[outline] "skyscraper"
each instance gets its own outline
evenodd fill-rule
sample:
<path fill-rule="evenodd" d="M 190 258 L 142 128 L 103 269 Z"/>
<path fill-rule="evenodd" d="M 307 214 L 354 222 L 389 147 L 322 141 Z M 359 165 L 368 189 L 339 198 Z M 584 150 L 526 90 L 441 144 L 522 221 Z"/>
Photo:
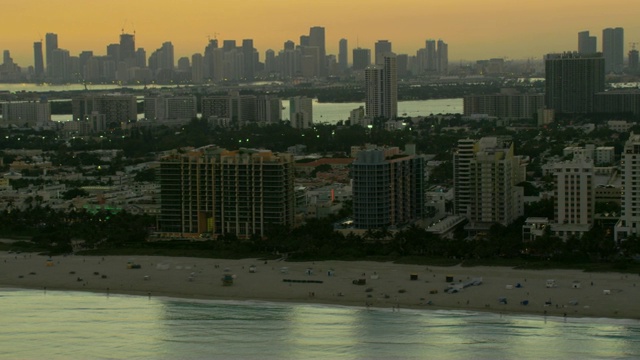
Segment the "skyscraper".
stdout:
<path fill-rule="evenodd" d="M 380 40 L 375 43 L 375 64 L 378 65 L 382 65 L 384 61 L 384 55 L 391 53 L 392 53 L 392 45 L 390 41 L 386 40 Z"/>
<path fill-rule="evenodd" d="M 247 80 L 253 80 L 255 76 L 256 60 L 256 51 L 253 43 L 253 39 L 242 39 L 242 50 L 244 61 L 244 78 Z"/>
<path fill-rule="evenodd" d="M 353 61 L 352 70 L 362 70 L 371 65 L 371 49 L 355 48 L 353 51 Z"/>
<path fill-rule="evenodd" d="M 583 31 L 578 33 L 578 54 L 593 54 L 597 52 L 597 38 L 594 36 L 590 36 L 589 31 Z"/>
<path fill-rule="evenodd" d="M 144 48 L 138 48 L 136 51 L 135 58 L 136 56 L 135 66 L 142 68 L 146 67 L 147 63 L 146 52 Z"/>
<path fill-rule="evenodd" d="M 118 61 L 122 61 L 127 62 L 128 66 L 133 66 L 135 63 L 136 54 L 135 43 L 135 35 L 129 34 L 124 34 L 124 33 L 120 35 L 119 52 L 119 57 Z"/>
<path fill-rule="evenodd" d="M 437 71 L 441 74 L 448 74 L 448 44 L 441 40 L 438 40 L 436 53 L 437 55 Z"/>
<path fill-rule="evenodd" d="M 196 53 L 192 55 L 191 62 L 191 82 L 198 84 L 204 82 L 204 65 L 203 58 L 202 54 Z"/>
<path fill-rule="evenodd" d="M 314 46 L 318 48 L 319 75 L 323 77 L 327 75 L 326 56 L 325 30 L 324 27 L 315 26 L 310 28 L 309 39 L 309 46 Z"/>
<path fill-rule="evenodd" d="M 115 43 L 107 45 L 106 53 L 111 59 L 112 60 L 116 62 L 116 65 L 118 61 L 119 63 L 120 55 L 120 44 L 119 43 Z"/>
<path fill-rule="evenodd" d="M 347 39 L 342 38 L 344 39 L 340 39 L 339 44 L 339 52 L 338 63 L 341 70 L 343 71 L 348 69 L 348 43 Z"/>
<path fill-rule="evenodd" d="M 619 27 L 617 28 L 607 28 L 603 30 L 602 47 L 602 51 L 605 63 L 605 73 L 615 72 L 616 73 L 621 73 L 624 65 L 624 29 Z"/>
<path fill-rule="evenodd" d="M 426 41 L 425 47 L 426 51 L 426 72 L 437 72 L 437 56 L 436 41 L 431 39 Z"/>
<path fill-rule="evenodd" d="M 382 117 L 386 119 L 393 119 L 397 117 L 397 65 L 395 53 L 387 53 L 382 60 L 383 65 L 376 65 L 370 66 L 365 69 L 365 76 L 366 116 L 372 119 Z"/>
<path fill-rule="evenodd" d="M 549 54 L 545 57 L 545 104 L 548 109 L 552 109 L 559 113 L 586 113 L 593 112 L 594 94 L 604 91 L 604 74 L 605 60 L 599 53 L 582 55 L 575 53 Z"/>
<path fill-rule="evenodd" d="M 47 33 L 45 37 L 46 57 L 45 62 L 46 60 L 46 68 L 47 74 L 49 71 L 49 67 L 51 63 L 51 57 L 53 50 L 58 49 L 58 38 L 57 34 L 53 33 Z"/>
<path fill-rule="evenodd" d="M 62 49 L 54 49 L 51 53 L 51 57 L 50 68 L 48 68 L 48 75 L 52 82 L 57 83 L 64 83 L 68 82 L 71 78 L 71 68 L 69 51 Z"/>
<path fill-rule="evenodd" d="M 44 68 L 43 55 L 42 42 L 41 41 L 37 42 L 34 42 L 33 46 L 34 50 L 34 66 L 35 78 L 39 81 L 43 79 L 44 75 Z"/>

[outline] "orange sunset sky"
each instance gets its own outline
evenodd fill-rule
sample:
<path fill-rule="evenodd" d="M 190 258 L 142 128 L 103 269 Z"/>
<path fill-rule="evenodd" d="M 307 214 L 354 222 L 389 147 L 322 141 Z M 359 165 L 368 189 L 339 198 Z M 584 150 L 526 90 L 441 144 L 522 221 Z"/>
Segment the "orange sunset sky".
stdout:
<path fill-rule="evenodd" d="M 266 49 L 280 50 L 284 41 L 292 40 L 298 44 L 300 35 L 307 34 L 311 26 L 325 26 L 327 54 L 337 54 L 339 38 L 348 38 L 350 50 L 358 45 L 372 49 L 376 40 L 385 39 L 392 41 L 394 52 L 414 55 L 417 49 L 423 47 L 426 39 L 442 39 L 449 44 L 449 61 L 506 57 L 510 59 L 540 58 L 544 53 L 577 50 L 577 32 L 587 30 L 597 37 L 600 51 L 602 28 L 622 26 L 625 30 L 625 58 L 631 42 L 640 42 L 640 0 L 404 0 L 235 0 L 231 1 L 199 0 L 0 0 L 2 13 L 0 50 L 10 50 L 14 61 L 25 67 L 33 64 L 33 44 L 49 32 L 58 33 L 59 46 L 75 55 L 84 50 L 92 50 L 96 56 L 106 54 L 106 45 L 118 42 L 121 31 L 136 33 L 136 47 L 144 47 L 148 55 L 165 41 L 172 41 L 176 59 L 203 51 L 209 35 L 220 40 L 252 38 L 262 61 Z"/>

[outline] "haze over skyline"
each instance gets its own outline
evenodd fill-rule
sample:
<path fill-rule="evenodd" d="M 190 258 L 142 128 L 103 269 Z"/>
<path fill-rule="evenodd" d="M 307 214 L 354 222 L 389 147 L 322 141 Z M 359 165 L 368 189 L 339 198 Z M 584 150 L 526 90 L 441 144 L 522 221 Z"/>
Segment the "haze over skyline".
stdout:
<path fill-rule="evenodd" d="M 33 65 L 33 42 L 41 40 L 49 32 L 58 34 L 59 46 L 77 55 L 84 50 L 92 50 L 97 55 L 105 53 L 107 44 L 118 42 L 121 32 L 136 34 L 136 47 L 143 47 L 149 52 L 160 47 L 163 42 L 172 41 L 177 58 L 203 52 L 209 37 L 224 40 L 252 39 L 262 61 L 266 49 L 281 50 L 285 41 L 291 40 L 298 44 L 300 35 L 308 33 L 310 26 L 320 26 L 326 29 L 327 54 L 338 54 L 338 40 L 345 37 L 349 42 L 349 53 L 354 47 L 372 48 L 377 40 L 386 39 L 392 42 L 394 52 L 414 55 L 416 50 L 423 47 L 426 39 L 443 39 L 450 45 L 449 56 L 450 61 L 485 59 L 499 57 L 512 59 L 541 58 L 545 53 L 577 50 L 577 32 L 587 30 L 598 38 L 598 50 L 601 50 L 602 28 L 622 26 L 625 30 L 625 57 L 631 42 L 640 42 L 640 25 L 635 17 L 640 11 L 640 3 L 636 0 L 621 0 L 613 4 L 596 0 L 560 0 L 552 3 L 522 2 L 499 0 L 442 2 L 430 0 L 400 0 L 391 3 L 379 0 L 346 2 L 335 0 L 317 2 L 294 0 L 278 0 L 267 2 L 259 0 L 214 4 L 207 0 L 178 1 L 156 0 L 94 2 L 83 0 L 67 0 L 60 2 L 45 0 L 22 0 L 4 8 L 0 29 L 4 35 L 2 50 L 9 50 L 15 62 L 24 67 Z"/>

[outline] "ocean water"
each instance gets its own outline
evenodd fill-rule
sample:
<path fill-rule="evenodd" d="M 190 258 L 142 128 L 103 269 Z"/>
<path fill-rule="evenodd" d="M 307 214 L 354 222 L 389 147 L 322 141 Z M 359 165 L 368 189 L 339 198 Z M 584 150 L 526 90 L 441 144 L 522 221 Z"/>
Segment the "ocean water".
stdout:
<path fill-rule="evenodd" d="M 280 303 L 212 301 L 70 292 L 4 289 L 0 293 L 0 358 L 9 359 L 516 359 L 631 359 L 640 357 L 640 321 L 632 320 L 545 317 L 452 311 L 371 309 L 351 307 Z"/>

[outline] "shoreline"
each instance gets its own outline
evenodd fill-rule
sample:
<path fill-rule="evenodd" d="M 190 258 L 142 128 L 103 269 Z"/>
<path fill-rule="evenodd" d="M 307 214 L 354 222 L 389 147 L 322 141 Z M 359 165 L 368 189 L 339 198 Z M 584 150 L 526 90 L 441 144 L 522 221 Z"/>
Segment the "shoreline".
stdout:
<path fill-rule="evenodd" d="M 502 267 L 437 267 L 388 263 L 331 261 L 292 263 L 251 259 L 238 260 L 137 256 L 110 256 L 106 257 L 68 256 L 47 257 L 33 254 L 10 254 L 0 251 L 0 288 L 64 291 L 87 291 L 95 293 L 177 298 L 187 300 L 256 301 L 365 307 L 388 309 L 409 309 L 482 312 L 544 316 L 640 320 L 635 301 L 640 291 L 640 274 L 588 273 L 575 270 L 518 270 Z M 460 289 L 457 293 L 446 293 L 445 289 L 454 284 L 459 287 L 481 277 L 481 284 Z M 224 274 L 235 275 L 232 286 L 223 286 L 222 278 Z M 140 269 L 128 268 L 127 263 L 139 265 Z M 365 285 L 355 285 L 354 281 L 364 279 Z M 546 287 L 549 279 L 555 280 L 552 287 Z"/>

